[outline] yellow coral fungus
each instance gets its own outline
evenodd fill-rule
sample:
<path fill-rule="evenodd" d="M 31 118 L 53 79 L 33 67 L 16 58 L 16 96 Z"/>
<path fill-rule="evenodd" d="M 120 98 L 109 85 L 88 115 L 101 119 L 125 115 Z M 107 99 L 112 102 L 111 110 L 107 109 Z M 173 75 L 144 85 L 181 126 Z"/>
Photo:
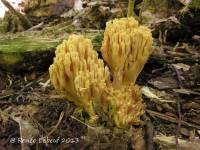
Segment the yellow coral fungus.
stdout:
<path fill-rule="evenodd" d="M 70 36 L 68 40 L 63 41 L 63 43 L 57 47 L 53 65 L 49 67 L 51 81 L 56 89 L 64 92 L 68 99 L 86 110 L 91 117 L 91 119 L 96 117 L 97 110 L 100 110 L 99 115 L 105 114 L 109 116 L 109 118 L 113 120 L 117 127 L 124 128 L 134 125 L 139 124 L 141 115 L 145 112 L 145 106 L 142 101 L 139 87 L 135 83 L 136 79 L 147 61 L 149 56 L 152 52 L 152 38 L 150 30 L 147 27 L 141 26 L 138 23 L 133 17 L 116 19 L 107 23 L 104 35 L 104 39 L 101 50 L 103 57 L 110 69 L 110 71 L 104 65 L 103 60 L 99 59 L 96 51 L 94 51 L 90 40 L 80 36 L 74 35 Z M 107 84 L 110 83 L 112 78 L 113 78 L 112 84 Z"/>
<path fill-rule="evenodd" d="M 130 85 L 129 86 L 125 86 L 120 88 L 121 89 L 116 89 L 112 87 L 107 88 L 103 94 L 102 93 L 102 98 L 101 100 L 103 104 L 102 106 L 103 108 L 104 113 L 108 114 L 110 118 L 112 118 L 116 125 L 121 128 L 125 128 L 131 125 L 136 125 L 140 123 L 140 116 L 144 113 L 145 107 L 140 96 L 140 90 L 138 86 Z"/>
<path fill-rule="evenodd" d="M 98 59 L 98 55 L 96 51 L 92 50 L 94 49 L 90 40 L 78 35 L 71 35 L 67 41 L 65 40 L 62 44 L 57 47 L 56 52 L 56 56 L 54 59 L 54 63 L 49 67 L 50 77 L 52 82 L 54 86 L 57 90 L 63 91 L 68 99 L 73 102 L 77 105 L 85 109 L 91 117 L 95 117 L 95 112 L 93 108 L 92 103 L 93 99 L 101 95 L 102 89 L 104 89 L 106 85 L 106 81 L 109 76 L 108 68 L 104 66 L 103 60 Z"/>
<path fill-rule="evenodd" d="M 114 80 L 114 84 L 119 86 L 123 83 L 135 83 L 136 79 L 143 68 L 145 63 L 147 62 L 149 56 L 152 52 L 152 38 L 150 30 L 146 27 L 142 26 L 139 26 L 137 21 L 132 17 L 128 17 L 130 18 L 126 18 L 116 19 L 112 21 L 107 22 L 107 23 L 104 35 L 104 39 L 101 50 L 104 59 L 107 63 L 110 68 L 113 75 Z"/>

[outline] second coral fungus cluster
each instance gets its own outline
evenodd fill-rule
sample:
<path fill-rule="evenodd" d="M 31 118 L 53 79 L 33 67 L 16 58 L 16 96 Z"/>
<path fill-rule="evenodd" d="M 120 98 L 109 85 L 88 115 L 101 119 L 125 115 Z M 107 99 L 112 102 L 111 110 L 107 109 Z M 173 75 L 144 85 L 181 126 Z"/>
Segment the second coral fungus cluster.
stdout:
<path fill-rule="evenodd" d="M 132 83 L 134 84 L 139 74 L 142 70 L 148 58 L 152 51 L 152 38 L 150 30 L 146 27 L 142 26 L 139 26 L 137 21 L 133 18 L 123 18 L 121 19 L 116 19 L 107 23 L 106 28 L 104 35 L 104 41 L 101 50 L 104 59 L 107 63 L 110 68 L 113 75 L 114 80 L 117 84 L 121 85 L 122 81 L 124 83 L 128 83 L 128 84 Z"/>
<path fill-rule="evenodd" d="M 97 53 L 93 48 L 91 41 L 80 35 L 71 35 L 67 41 L 66 40 L 56 48 L 56 57 L 54 58 L 54 62 L 49 69 L 51 81 L 57 90 L 64 92 L 68 100 L 74 103 L 85 110 L 90 116 L 91 120 L 95 120 L 100 114 L 105 114 L 114 122 L 117 127 L 124 128 L 128 127 L 131 125 L 136 125 L 140 123 L 140 117 L 145 111 L 145 106 L 141 98 L 139 86 L 135 85 L 135 82 L 144 65 L 147 61 L 149 56 L 152 52 L 152 38 L 150 30 L 143 26 L 139 26 L 138 22 L 133 17 L 127 18 L 116 19 L 107 23 L 104 35 L 104 39 L 101 50 L 103 58 L 107 64 L 104 64 L 103 60 L 99 59 Z M 96 108 L 98 107 L 103 112 L 97 114 Z M 94 106 L 95 104 L 99 106 Z"/>

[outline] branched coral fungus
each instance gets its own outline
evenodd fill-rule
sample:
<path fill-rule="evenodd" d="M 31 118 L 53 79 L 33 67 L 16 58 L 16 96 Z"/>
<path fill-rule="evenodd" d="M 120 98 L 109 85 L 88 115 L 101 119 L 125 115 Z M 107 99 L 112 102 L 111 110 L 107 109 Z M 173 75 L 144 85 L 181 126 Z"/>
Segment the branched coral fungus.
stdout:
<path fill-rule="evenodd" d="M 64 92 L 68 99 L 84 109 L 91 117 L 91 119 L 96 117 L 97 109 L 103 111 L 97 113 L 102 117 L 101 115 L 106 114 L 115 123 L 117 127 L 126 128 L 132 125 L 140 124 L 140 116 L 145 112 L 145 106 L 142 101 L 139 87 L 135 83 L 136 79 L 147 61 L 149 56 L 152 52 L 152 39 L 150 30 L 148 28 L 138 25 L 138 23 L 135 19 L 130 17 L 131 18 L 126 18 L 116 19 L 107 23 L 104 35 L 104 39 L 101 50 L 104 59 L 109 67 L 104 66 L 103 60 L 99 59 L 96 51 L 94 51 L 90 40 L 83 37 L 84 36 L 73 35 L 69 37 L 69 39 L 57 47 L 53 65 L 49 67 L 51 81 L 56 89 Z"/>
<path fill-rule="evenodd" d="M 85 109 L 85 110 L 93 119 L 96 115 L 92 105 L 94 99 L 101 95 L 102 90 L 106 87 L 106 81 L 109 76 L 108 68 L 104 66 L 103 60 L 98 59 L 98 54 L 94 51 L 90 40 L 78 35 L 73 35 L 69 37 L 68 41 L 63 41 L 63 43 L 57 47 L 53 65 L 51 65 L 49 69 L 51 81 L 56 89 L 64 92 L 64 93 L 69 100 L 73 102 L 77 105 Z"/>
<path fill-rule="evenodd" d="M 152 52 L 152 38 L 150 30 L 146 27 L 142 26 L 139 26 L 138 22 L 132 17 L 126 18 L 116 19 L 107 23 L 104 35 L 104 40 L 102 45 L 101 50 L 103 57 L 110 69 L 111 73 L 113 79 L 111 87 L 107 88 L 107 92 L 105 91 L 102 98 L 103 105 L 104 111 L 107 111 L 107 113 L 114 121 L 117 126 L 123 128 L 129 125 L 134 124 L 138 124 L 140 121 L 140 116 L 144 113 L 145 107 L 140 96 L 140 92 L 139 87 L 134 84 L 139 74 L 143 70 L 144 65 L 147 61 L 149 56 Z M 109 105 L 109 109 L 105 109 L 105 103 Z"/>
<path fill-rule="evenodd" d="M 152 39 L 150 30 L 146 27 L 142 26 L 139 26 L 137 21 L 132 17 L 128 18 L 126 18 L 116 19 L 112 21 L 107 22 L 107 23 L 104 35 L 104 39 L 101 50 L 104 59 L 107 63 L 110 68 L 113 75 L 115 86 L 116 84 L 120 85 L 123 83 L 135 83 L 137 77 L 142 70 L 144 65 L 147 61 L 148 58 L 152 51 L 151 46 L 152 48 Z"/>

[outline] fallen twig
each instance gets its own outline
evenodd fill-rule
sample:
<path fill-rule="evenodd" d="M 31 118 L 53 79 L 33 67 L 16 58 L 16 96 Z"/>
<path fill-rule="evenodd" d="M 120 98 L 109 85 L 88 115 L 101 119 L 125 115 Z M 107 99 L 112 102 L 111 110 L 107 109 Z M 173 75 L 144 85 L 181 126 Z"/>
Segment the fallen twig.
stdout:
<path fill-rule="evenodd" d="M 91 129 L 95 130 L 95 128 L 83 122 L 75 117 L 71 115 L 70 116 L 71 118 L 77 121 Z"/>
<path fill-rule="evenodd" d="M 142 117 L 146 123 L 145 127 L 146 129 L 146 133 L 145 134 L 147 141 L 147 142 L 146 146 L 147 150 L 154 150 L 155 149 L 153 139 L 154 133 L 153 124 L 152 124 L 150 119 L 145 113 Z"/>
<path fill-rule="evenodd" d="M 57 123 L 54 127 L 45 137 L 48 137 L 57 129 L 61 122 L 64 116 L 64 111 L 62 111 L 60 115 L 59 119 Z"/>
<path fill-rule="evenodd" d="M 173 117 L 160 113 L 150 110 L 146 110 L 147 112 L 148 113 L 152 116 L 154 116 L 164 120 L 169 121 L 174 123 L 178 123 L 178 119 L 174 117 Z M 181 120 L 181 122 L 180 120 L 181 124 L 186 126 L 195 128 L 199 130 L 200 130 L 200 126 L 198 125 L 194 125 L 196 124 L 189 123 L 185 121 Z"/>
<path fill-rule="evenodd" d="M 8 98 L 14 94 L 12 92 L 11 94 L 7 94 L 2 96 L 0 96 L 0 100 L 7 98 Z"/>
<path fill-rule="evenodd" d="M 182 118 L 181 110 L 179 98 L 177 98 L 177 103 L 178 117 L 178 122 L 176 134 L 176 140 L 177 150 L 180 150 L 179 142 L 178 138 L 179 138 L 180 131 Z"/>
<path fill-rule="evenodd" d="M 178 97 L 178 95 L 176 92 L 175 94 L 177 98 L 177 104 L 178 118 L 178 122 L 176 134 L 176 146 L 177 150 L 181 149 L 180 148 L 178 139 L 179 137 L 181 125 L 182 116 L 181 111 L 180 101 Z M 184 88 L 183 85 L 181 78 L 181 76 L 178 69 L 174 66 L 173 67 L 174 71 L 175 70 L 177 77 L 178 83 L 180 88 Z"/>

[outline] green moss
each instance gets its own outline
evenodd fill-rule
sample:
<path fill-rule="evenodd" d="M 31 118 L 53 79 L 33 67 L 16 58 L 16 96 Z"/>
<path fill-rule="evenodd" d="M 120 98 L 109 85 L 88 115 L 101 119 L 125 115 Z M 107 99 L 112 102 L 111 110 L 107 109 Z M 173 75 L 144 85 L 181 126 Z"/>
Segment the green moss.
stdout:
<path fill-rule="evenodd" d="M 17 64 L 22 61 L 23 61 L 23 58 L 21 54 L 17 54 L 11 53 L 12 54 L 8 53 L 10 54 L 0 54 L 0 59 L 1 57 L 0 64 L 5 64 L 10 65 Z"/>
<path fill-rule="evenodd" d="M 18 38 L 10 39 L 0 39 L 0 52 L 7 52 L 5 53 L 12 52 L 18 52 L 35 51 L 41 51 L 50 49 L 55 48 L 58 43 L 58 41 L 51 41 L 48 39 L 36 39 L 32 37 L 16 37 Z"/>
<path fill-rule="evenodd" d="M 8 22 L 2 21 L 0 21 L 0 33 L 6 33 L 8 30 Z"/>
<path fill-rule="evenodd" d="M 200 9 L 200 0 L 193 0 L 189 5 L 190 8 L 199 9 Z"/>
<path fill-rule="evenodd" d="M 38 36 L 19 36 L 12 39 L 13 35 L 12 33 L 10 36 L 6 38 L 2 36 L 2 38 L 0 35 L 0 68 L 9 71 L 16 72 L 20 72 L 21 70 L 28 71 L 35 69 L 36 70 L 41 70 L 46 68 L 52 63 L 54 51 L 58 43 L 58 41 L 41 38 L 35 38 Z"/>
<path fill-rule="evenodd" d="M 93 45 L 94 46 L 101 46 L 103 39 L 103 34 L 100 33 L 95 36 L 93 37 L 95 38 L 91 38 Z"/>

